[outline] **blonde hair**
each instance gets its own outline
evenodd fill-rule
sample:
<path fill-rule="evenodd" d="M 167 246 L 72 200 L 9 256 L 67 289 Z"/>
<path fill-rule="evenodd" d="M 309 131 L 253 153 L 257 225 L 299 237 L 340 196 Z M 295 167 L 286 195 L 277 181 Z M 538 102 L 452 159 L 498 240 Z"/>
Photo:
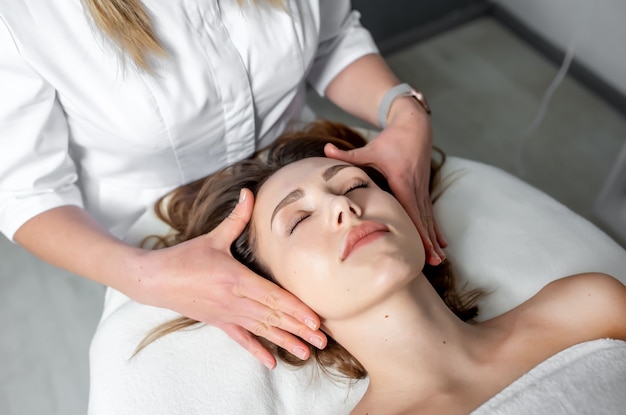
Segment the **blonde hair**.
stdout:
<path fill-rule="evenodd" d="M 149 61 L 150 57 L 162 57 L 168 54 L 156 35 L 150 17 L 142 5 L 140 0 L 83 0 L 92 19 L 98 29 L 120 49 L 123 54 L 129 58 L 140 68 L 148 72 L 152 72 Z M 251 2 L 256 5 L 265 4 L 275 7 L 286 8 L 286 0 L 236 0 L 240 7 L 244 7 L 245 3 Z"/>

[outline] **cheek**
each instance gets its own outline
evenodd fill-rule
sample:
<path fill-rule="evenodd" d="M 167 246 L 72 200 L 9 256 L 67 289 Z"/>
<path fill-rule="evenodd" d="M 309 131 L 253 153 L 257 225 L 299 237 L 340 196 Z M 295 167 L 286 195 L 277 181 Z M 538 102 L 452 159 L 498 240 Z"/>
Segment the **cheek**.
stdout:
<path fill-rule="evenodd" d="M 407 251 L 407 255 L 418 263 L 422 263 L 420 270 L 423 266 L 425 254 L 424 247 L 421 238 L 417 229 L 406 211 L 402 207 L 396 199 L 390 195 L 386 203 L 388 212 L 395 212 L 393 220 L 393 224 L 400 232 L 405 242 L 400 245 Z"/>
<path fill-rule="evenodd" d="M 280 263 L 280 268 L 275 271 L 276 278 L 283 287 L 295 295 L 315 311 L 320 312 L 320 307 L 323 303 L 324 294 L 330 287 L 332 279 L 337 272 L 333 267 L 331 257 L 331 251 L 323 241 L 309 235 L 304 245 L 294 244 L 283 251 L 283 259 Z"/>
<path fill-rule="evenodd" d="M 355 314 L 376 300 L 379 295 L 378 290 L 396 284 L 391 282 L 390 270 L 398 271 L 397 263 L 389 258 L 383 257 L 384 266 L 380 267 L 367 261 L 361 264 L 342 264 L 332 259 L 334 252 L 328 246 L 327 238 L 309 236 L 307 240 L 307 249 L 286 249 L 284 259 L 281 263 L 282 269 L 276 271 L 277 279 L 284 288 L 292 293 L 315 312 L 324 321 L 340 320 Z"/>

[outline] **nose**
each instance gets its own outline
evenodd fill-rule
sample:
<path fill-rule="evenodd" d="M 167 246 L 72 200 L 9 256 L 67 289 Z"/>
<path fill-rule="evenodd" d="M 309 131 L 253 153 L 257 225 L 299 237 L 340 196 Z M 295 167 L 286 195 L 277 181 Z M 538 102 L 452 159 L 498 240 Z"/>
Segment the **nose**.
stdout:
<path fill-rule="evenodd" d="M 360 218 L 362 214 L 362 211 L 359 205 L 346 196 L 341 195 L 339 196 L 335 196 L 335 200 L 333 202 L 332 212 L 331 216 L 333 225 L 336 227 L 341 227 L 347 223 L 350 223 L 351 219 Z"/>

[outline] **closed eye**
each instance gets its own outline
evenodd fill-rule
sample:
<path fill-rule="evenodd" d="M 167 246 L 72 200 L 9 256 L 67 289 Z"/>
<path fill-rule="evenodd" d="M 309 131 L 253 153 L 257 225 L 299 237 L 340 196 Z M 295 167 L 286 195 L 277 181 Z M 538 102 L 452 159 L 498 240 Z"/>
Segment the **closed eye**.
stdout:
<path fill-rule="evenodd" d="M 367 188 L 369 185 L 369 183 L 365 181 L 357 181 L 348 187 L 348 189 L 344 191 L 344 195 L 346 195 L 351 192 L 357 189 L 362 188 Z"/>
<path fill-rule="evenodd" d="M 302 213 L 297 216 L 290 221 L 287 227 L 288 234 L 291 235 L 295 230 L 299 224 L 311 216 L 311 213 Z M 351 184 L 342 194 L 346 195 L 353 191 L 357 189 L 364 188 L 368 188 L 370 184 L 366 181 L 359 179 Z"/>
<path fill-rule="evenodd" d="M 291 235 L 299 224 L 306 219 L 312 215 L 308 214 L 303 214 L 295 217 L 294 219 L 290 221 L 287 230 L 288 228 L 288 233 Z"/>

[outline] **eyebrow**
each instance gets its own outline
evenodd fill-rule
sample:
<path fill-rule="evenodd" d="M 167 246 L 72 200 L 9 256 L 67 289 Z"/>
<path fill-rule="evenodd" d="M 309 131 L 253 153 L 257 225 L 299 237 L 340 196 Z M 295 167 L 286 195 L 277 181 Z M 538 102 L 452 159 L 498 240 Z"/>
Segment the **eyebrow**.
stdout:
<path fill-rule="evenodd" d="M 295 202 L 305 196 L 304 190 L 300 189 L 296 189 L 291 192 L 280 201 L 274 210 L 271 217 L 270 224 L 270 230 L 272 225 L 274 218 L 281 209 L 290 204 Z M 326 183 L 340 171 L 348 167 L 353 167 L 349 164 L 338 164 L 327 168 L 322 174 L 322 178 Z"/>
<path fill-rule="evenodd" d="M 325 182 L 329 181 L 333 176 L 334 176 L 341 170 L 348 167 L 352 167 L 352 165 L 346 164 L 339 164 L 330 167 L 323 172 L 322 177 Z"/>

